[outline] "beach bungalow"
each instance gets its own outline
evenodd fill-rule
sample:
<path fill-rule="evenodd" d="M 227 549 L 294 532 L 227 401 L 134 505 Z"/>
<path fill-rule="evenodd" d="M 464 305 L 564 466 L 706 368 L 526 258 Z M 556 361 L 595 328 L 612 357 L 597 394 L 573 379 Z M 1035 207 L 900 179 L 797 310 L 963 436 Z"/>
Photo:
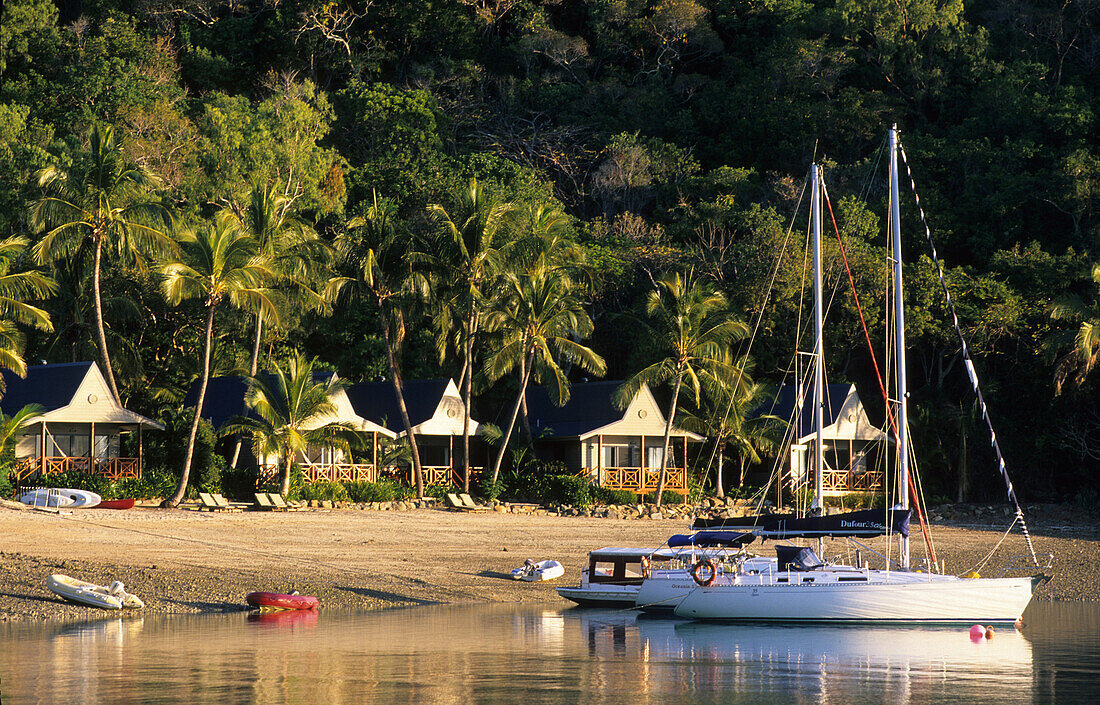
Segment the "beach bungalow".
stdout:
<path fill-rule="evenodd" d="M 826 384 L 823 423 L 823 488 L 826 496 L 857 492 L 881 491 L 883 484 L 882 463 L 876 462 L 875 449 L 884 450 L 888 435 L 871 423 L 853 384 Z M 816 434 L 814 423 L 812 390 L 803 388 L 801 395 L 795 386 L 785 385 L 779 389 L 774 403 L 760 408 L 759 413 L 772 414 L 791 423 L 794 432 L 788 449 L 791 487 L 796 487 L 808 481 L 813 464 L 813 450 Z"/>
<path fill-rule="evenodd" d="M 312 420 L 307 428 L 317 428 L 333 422 L 346 422 L 369 437 L 369 445 L 361 452 L 362 458 L 348 457 L 343 450 L 330 447 L 310 447 L 303 453 L 298 453 L 293 461 L 301 467 L 306 482 L 329 481 L 376 481 L 384 468 L 379 468 L 380 438 L 395 438 L 393 432 L 356 414 L 345 389 L 339 389 L 329 398 L 336 408 L 336 412 Z M 217 430 L 235 416 L 244 415 L 248 410 L 244 400 L 249 386 L 246 378 L 237 376 L 213 377 L 209 383 L 204 400 L 202 415 Z M 274 481 L 278 476 L 280 458 L 274 456 L 254 458 L 247 439 L 240 450 L 250 462 L 254 462 L 258 469 L 258 486 Z M 185 406 L 194 406 L 198 397 L 198 381 L 190 390 L 184 402 Z M 336 375 L 331 372 L 315 372 L 315 382 L 326 382 Z"/>
<path fill-rule="evenodd" d="M 404 394 L 406 407 L 417 442 L 426 484 L 462 484 L 461 469 L 462 437 L 464 406 L 458 387 L 452 379 L 440 378 L 436 379 L 404 381 Z M 406 434 L 391 381 L 353 384 L 347 391 L 353 408 L 357 414 L 387 429 L 399 438 Z M 476 437 L 480 425 L 476 420 L 470 419 L 471 459 L 485 457 L 485 444 Z M 471 475 L 476 476 L 486 467 L 483 462 L 478 465 L 471 464 Z"/>
<path fill-rule="evenodd" d="M 601 487 L 643 493 L 654 491 L 658 487 L 665 428 L 665 416 L 649 388 L 643 385 L 624 411 L 612 404 L 612 396 L 622 381 L 572 383 L 570 400 L 563 406 L 555 406 L 544 388 L 537 388 L 528 392 L 528 414 L 539 459 L 562 462 L 570 472 L 585 475 Z M 670 440 L 665 489 L 685 494 L 688 488 L 686 466 L 688 444 L 704 441 L 703 437 L 674 426 Z"/>
<path fill-rule="evenodd" d="M 10 479 L 17 484 L 25 484 L 34 477 L 74 471 L 102 476 L 110 479 L 141 478 L 143 470 L 143 431 L 165 429 L 161 424 L 124 408 L 116 402 L 102 373 L 94 361 L 30 366 L 24 379 L 7 370 L 3 372 L 6 391 L 0 402 L 0 411 L 10 417 L 26 405 L 37 404 L 43 412 L 33 418 L 17 433 L 15 451 L 16 463 Z"/>

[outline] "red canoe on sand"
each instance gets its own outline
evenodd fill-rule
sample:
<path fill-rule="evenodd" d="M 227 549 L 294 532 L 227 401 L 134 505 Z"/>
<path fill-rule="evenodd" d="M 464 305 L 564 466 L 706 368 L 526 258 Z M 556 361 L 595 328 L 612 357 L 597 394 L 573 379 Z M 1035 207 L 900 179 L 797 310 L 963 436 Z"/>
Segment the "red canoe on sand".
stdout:
<path fill-rule="evenodd" d="M 268 592 L 251 592 L 246 597 L 246 602 L 253 607 L 264 608 L 273 608 L 287 610 L 314 610 L 318 608 L 319 602 L 317 598 L 313 596 L 284 594 Z"/>
<path fill-rule="evenodd" d="M 125 510 L 133 508 L 135 506 L 136 500 L 132 498 L 127 499 L 103 500 L 94 508 L 103 509 Z"/>

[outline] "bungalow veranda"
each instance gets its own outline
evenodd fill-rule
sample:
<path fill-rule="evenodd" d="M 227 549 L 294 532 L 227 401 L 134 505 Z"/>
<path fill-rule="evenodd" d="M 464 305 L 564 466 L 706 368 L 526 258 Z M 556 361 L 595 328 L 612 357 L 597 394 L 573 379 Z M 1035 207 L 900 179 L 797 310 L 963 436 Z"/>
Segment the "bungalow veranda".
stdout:
<path fill-rule="evenodd" d="M 562 462 L 570 472 L 585 476 L 601 487 L 643 494 L 658 489 L 666 418 L 648 386 L 643 385 L 624 410 L 618 409 L 612 402 L 613 395 L 622 382 L 618 381 L 572 383 L 568 403 L 555 407 L 545 389 L 533 389 L 528 396 L 528 414 L 539 459 Z M 673 426 L 669 444 L 669 457 L 666 469 L 666 490 L 684 494 L 688 492 L 687 461 L 688 444 L 702 442 L 704 437 Z"/>
<path fill-rule="evenodd" d="M 32 418 L 16 433 L 15 464 L 10 477 L 15 484 L 27 484 L 36 478 L 66 472 L 78 472 L 113 479 L 141 478 L 143 471 L 143 431 L 165 429 L 161 424 L 122 407 L 114 398 L 96 362 L 79 362 L 29 366 L 24 379 L 7 370 L 3 374 L 7 390 L 0 402 L 0 411 L 11 417 L 26 405 L 37 404 L 42 412 Z"/>

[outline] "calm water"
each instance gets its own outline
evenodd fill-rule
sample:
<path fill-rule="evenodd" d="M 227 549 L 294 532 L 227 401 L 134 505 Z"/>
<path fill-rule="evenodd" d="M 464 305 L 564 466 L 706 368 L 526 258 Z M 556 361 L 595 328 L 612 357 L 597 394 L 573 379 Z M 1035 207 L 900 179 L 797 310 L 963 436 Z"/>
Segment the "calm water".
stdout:
<path fill-rule="evenodd" d="M 49 703 L 617 703 L 674 705 L 678 703 L 970 703 L 1091 702 L 1100 691 L 1100 604 L 1042 603 L 1031 606 L 1023 632 L 1002 628 L 992 640 L 973 644 L 964 628 L 755 627 L 640 618 L 633 613 L 537 606 L 431 607 L 363 614 L 287 613 L 254 619 L 243 613 L 225 616 L 128 618 L 75 625 L 0 625 L 0 701 L 5 705 Z"/>

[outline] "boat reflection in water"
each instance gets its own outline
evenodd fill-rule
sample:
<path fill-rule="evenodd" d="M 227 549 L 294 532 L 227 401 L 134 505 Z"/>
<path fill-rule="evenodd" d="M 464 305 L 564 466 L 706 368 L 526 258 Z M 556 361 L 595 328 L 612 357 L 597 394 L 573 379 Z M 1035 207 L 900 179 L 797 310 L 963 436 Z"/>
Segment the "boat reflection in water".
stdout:
<path fill-rule="evenodd" d="M 579 622 L 593 660 L 613 660 L 624 653 L 637 652 L 645 676 L 658 691 L 673 683 L 685 691 L 700 694 L 724 694 L 723 703 L 755 702 L 770 696 L 787 698 L 789 702 L 842 703 L 869 701 L 899 703 L 923 703 L 943 700 L 1001 703 L 1031 702 L 1034 691 L 1033 647 L 1025 635 L 1011 628 L 996 631 L 991 639 L 972 640 L 967 629 L 957 627 L 815 626 L 798 625 L 705 623 L 665 617 L 604 612 L 562 614 L 562 620 Z"/>
<path fill-rule="evenodd" d="M 1100 680 L 1100 610 L 1095 605 L 1033 604 L 1034 622 L 1024 632 L 1000 628 L 991 640 L 971 642 L 967 627 L 863 627 L 712 624 L 640 617 L 634 611 L 573 609 L 539 604 L 423 607 L 370 613 L 286 613 L 251 622 L 245 614 L 112 620 L 80 625 L 49 623 L 0 623 L 0 682 L 3 705 L 31 703 L 260 703 L 403 704 L 514 703 L 638 705 L 697 705 L 709 703 L 958 703 L 1075 702 Z"/>

